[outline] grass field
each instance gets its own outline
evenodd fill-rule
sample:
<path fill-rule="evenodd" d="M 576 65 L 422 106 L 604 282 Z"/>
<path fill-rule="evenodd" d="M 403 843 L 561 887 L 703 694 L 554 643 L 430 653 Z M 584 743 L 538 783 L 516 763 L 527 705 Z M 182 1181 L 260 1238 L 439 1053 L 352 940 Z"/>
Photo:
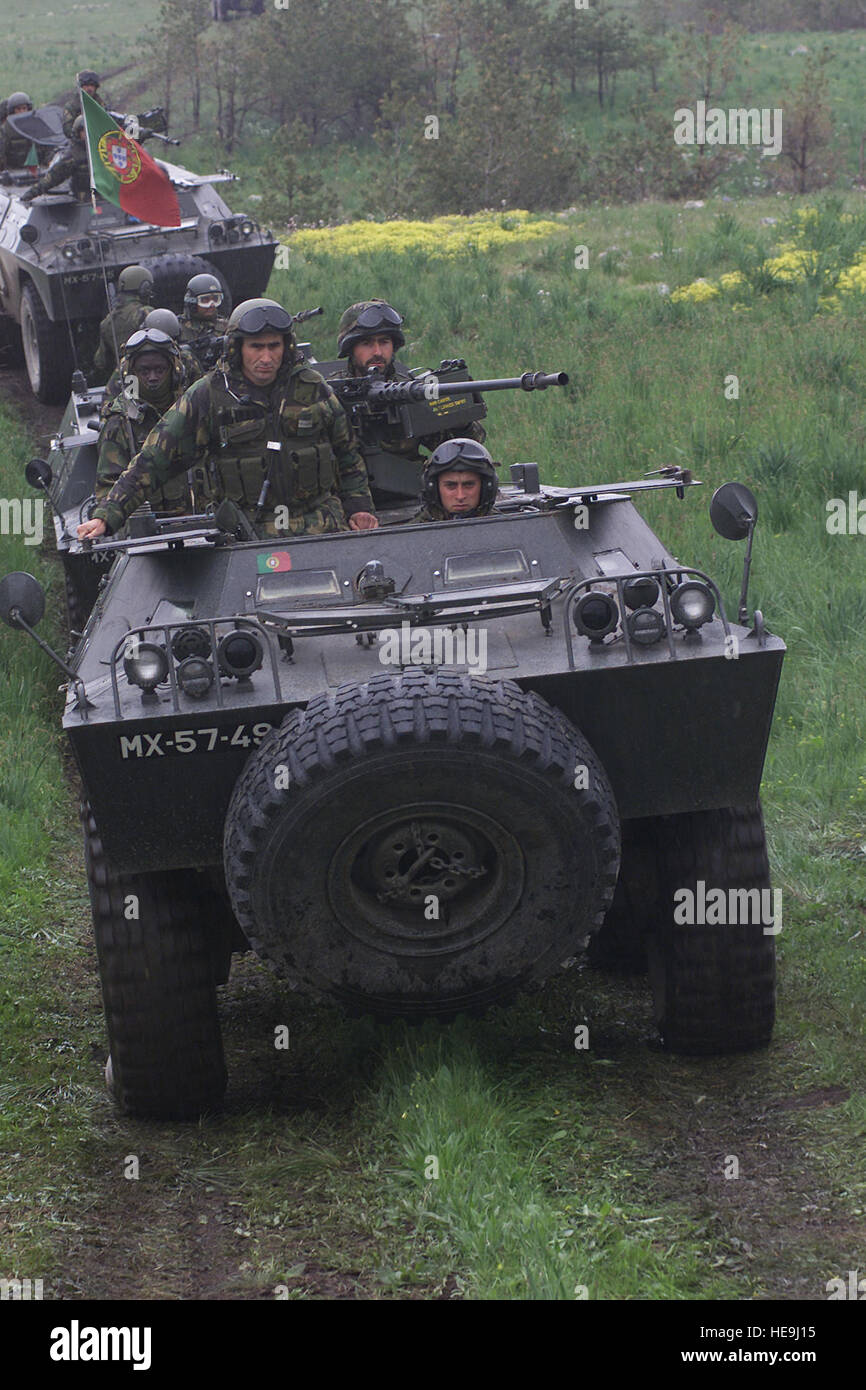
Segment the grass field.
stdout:
<path fill-rule="evenodd" d="M 319 357 L 330 355 L 339 311 L 353 299 L 383 293 L 406 314 L 408 362 L 421 367 L 461 351 L 477 375 L 509 375 L 526 368 L 569 371 L 573 385 L 541 396 L 491 399 L 487 440 L 499 461 L 537 459 L 551 483 L 627 479 L 671 461 L 689 466 L 704 483 L 681 502 L 656 498 L 640 505 L 677 556 L 711 572 L 735 610 L 743 549 L 715 537 L 705 513 L 713 488 L 730 477 L 751 485 L 760 503 L 750 600 L 789 645 L 763 787 L 775 885 L 783 890 L 778 1030 L 769 1052 L 715 1061 L 687 1061 L 654 1051 L 647 982 L 571 973 L 515 1008 L 451 1026 L 379 1027 L 301 1003 L 257 965 L 241 963 L 221 1003 L 232 1079 L 226 1115 L 191 1127 L 136 1124 L 116 1117 L 102 1089 L 103 1036 L 72 792 L 64 777 L 56 670 L 20 635 L 0 633 L 0 885 L 0 1015 L 5 1063 L 0 1126 L 2 1231 L 0 1274 L 46 1278 L 49 1297 L 359 1297 L 571 1298 L 583 1287 L 592 1299 L 824 1299 L 827 1280 L 863 1266 L 866 983 L 866 752 L 863 534 L 831 534 L 826 504 L 861 488 L 866 419 L 866 302 L 859 293 L 825 304 L 864 231 L 862 198 L 803 219 L 787 198 L 710 205 L 692 212 L 655 204 L 570 214 L 544 238 L 444 260 L 416 250 L 330 255 L 325 244 L 289 252 L 289 270 L 275 273 L 270 291 L 291 306 L 325 305 L 312 337 Z M 801 281 L 774 287 L 759 271 L 769 254 L 787 237 L 804 236 L 821 266 Z M 7 413 L 0 434 L 0 488 L 16 497 L 29 441 Z M 759 288 L 698 303 L 659 292 L 740 270 Z M 4 563 L 48 577 L 50 612 L 58 614 L 58 573 L 47 556 L 4 537 Z M 574 1026 L 589 1022 L 590 1052 L 574 1051 Z M 274 1052 L 274 1025 L 290 1026 L 290 1051 Z M 140 1158 L 139 1180 L 123 1180 L 127 1155 Z M 739 1157 L 741 1180 L 725 1180 L 727 1156 Z M 575 246 L 587 245 L 589 269 L 575 269 Z"/>

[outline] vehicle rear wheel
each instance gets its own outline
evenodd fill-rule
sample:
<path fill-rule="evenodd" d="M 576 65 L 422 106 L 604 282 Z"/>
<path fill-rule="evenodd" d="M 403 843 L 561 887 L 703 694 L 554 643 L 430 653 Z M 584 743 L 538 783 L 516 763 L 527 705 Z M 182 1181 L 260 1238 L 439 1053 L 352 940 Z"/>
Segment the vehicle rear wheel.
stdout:
<path fill-rule="evenodd" d="M 73 365 L 66 323 L 53 323 L 48 317 L 36 288 L 31 283 L 24 287 L 21 303 L 21 335 L 26 368 L 33 393 L 44 404 L 56 404 L 64 402 L 69 395 Z"/>
<path fill-rule="evenodd" d="M 227 1081 L 216 1002 L 216 980 L 225 970 L 223 934 L 211 922 L 209 887 L 199 896 L 196 877 L 185 869 L 133 875 L 119 875 L 106 860 L 92 813 L 84 803 L 85 854 L 110 1051 L 111 1088 L 121 1109 L 135 1116 L 184 1121 L 220 1106 Z"/>
<path fill-rule="evenodd" d="M 338 997 L 350 1006 L 385 1015 L 446 1016 L 507 998 L 519 988 L 552 973 L 599 922 L 613 894 L 619 859 L 618 816 L 606 773 L 584 738 L 560 712 L 513 683 L 409 670 L 325 693 L 290 715 L 250 758 L 235 788 L 224 831 L 226 878 L 236 917 L 254 948 L 303 986 Z M 587 766 L 590 775 L 576 790 L 575 766 Z"/>
<path fill-rule="evenodd" d="M 775 935 L 769 930 L 770 882 L 764 827 L 759 805 L 663 817 L 656 822 L 659 877 L 658 911 L 648 945 L 657 1022 L 666 1048 L 677 1052 L 708 1055 L 750 1050 L 766 1045 L 772 1034 L 775 1010 Z M 718 914 L 707 899 L 712 889 L 722 889 L 724 905 Z M 701 921 L 710 915 L 722 917 L 718 923 Z"/>

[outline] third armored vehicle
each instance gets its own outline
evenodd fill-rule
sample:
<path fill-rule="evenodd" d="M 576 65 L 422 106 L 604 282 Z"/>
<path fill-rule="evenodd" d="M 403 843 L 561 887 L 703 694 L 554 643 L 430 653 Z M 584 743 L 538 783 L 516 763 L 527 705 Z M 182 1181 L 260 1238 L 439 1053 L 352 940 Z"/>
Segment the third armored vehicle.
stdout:
<path fill-rule="evenodd" d="M 526 463 L 487 517 L 376 530 L 238 542 L 207 517 L 154 524 L 154 534 L 94 548 L 118 556 L 71 661 L 64 723 L 84 781 L 86 855 L 116 1097 L 133 1114 L 183 1118 L 219 1104 L 226 1084 L 216 997 L 234 951 L 251 946 L 302 990 L 335 998 L 352 1010 L 419 1017 L 477 1009 L 547 977 L 609 933 L 647 946 L 661 1040 L 674 1051 L 713 1053 L 764 1046 L 773 1028 L 775 936 L 759 787 L 784 649 L 757 612 L 747 617 L 745 581 L 735 622 L 710 576 L 674 557 L 638 512 L 631 497 L 644 489 L 688 495 L 693 480 L 683 471 L 630 483 L 548 489 Z M 713 498 L 712 521 L 721 535 L 751 538 L 757 509 L 747 489 L 729 483 Z M 41 613 L 41 591 L 29 576 L 12 575 L 0 583 L 0 615 L 30 630 Z"/>

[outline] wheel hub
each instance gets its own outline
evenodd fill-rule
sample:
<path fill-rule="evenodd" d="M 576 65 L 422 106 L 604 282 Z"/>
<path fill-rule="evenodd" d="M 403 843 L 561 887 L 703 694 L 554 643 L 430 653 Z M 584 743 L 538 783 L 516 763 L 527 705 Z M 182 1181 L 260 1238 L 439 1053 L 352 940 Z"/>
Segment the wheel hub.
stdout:
<path fill-rule="evenodd" d="M 370 855 L 371 878 L 375 884 L 381 884 L 376 893 L 380 901 L 419 905 L 431 893 L 441 901 L 453 899 L 474 880 L 489 872 L 479 860 L 479 854 L 471 838 L 458 828 L 439 821 L 411 821 L 407 826 L 394 828 L 380 837 L 380 842 Z"/>

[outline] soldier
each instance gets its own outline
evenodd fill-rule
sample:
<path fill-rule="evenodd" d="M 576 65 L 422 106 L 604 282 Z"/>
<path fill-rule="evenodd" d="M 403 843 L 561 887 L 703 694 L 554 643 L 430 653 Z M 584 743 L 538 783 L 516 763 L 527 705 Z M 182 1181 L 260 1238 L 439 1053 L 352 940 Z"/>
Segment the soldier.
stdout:
<path fill-rule="evenodd" d="M 440 521 L 487 515 L 492 510 L 498 490 L 498 479 L 491 455 L 480 443 L 468 438 L 454 438 L 438 446 L 427 463 L 422 476 L 422 509 L 411 519 L 415 522 Z"/>
<path fill-rule="evenodd" d="M 189 348 L 180 342 L 180 324 L 178 318 L 170 309 L 158 308 L 149 311 L 144 320 L 142 327 L 156 329 L 168 335 L 179 350 L 182 364 L 182 375 L 179 387 L 175 395 L 175 399 L 185 390 L 203 375 L 200 364 Z M 123 388 L 124 384 L 122 365 L 115 368 L 105 388 L 105 395 L 100 412 L 101 418 L 105 419 L 111 402 Z M 122 355 L 125 346 L 121 346 Z"/>
<path fill-rule="evenodd" d="M 120 369 L 121 388 L 103 410 L 103 424 L 99 437 L 95 494 L 98 501 L 103 502 L 132 459 L 140 450 L 148 434 L 182 392 L 185 370 L 179 348 L 169 335 L 155 328 L 144 328 L 132 334 L 122 351 Z M 194 508 L 194 496 L 190 479 L 177 477 L 169 480 L 149 498 L 153 509 L 159 513 L 179 514 Z"/>
<path fill-rule="evenodd" d="M 30 138 L 18 134 L 8 123 L 6 117 L 11 115 L 22 114 L 33 110 L 33 105 L 28 95 L 23 92 L 15 92 L 10 95 L 5 104 L 6 114 L 0 127 L 0 170 L 5 170 L 24 167 L 34 143 Z"/>
<path fill-rule="evenodd" d="M 184 312 L 181 318 L 181 343 L 189 345 L 206 371 L 215 366 L 221 352 L 222 340 L 228 325 L 228 320 L 218 314 L 224 298 L 221 284 L 217 277 L 208 273 L 201 273 L 192 277 L 187 285 L 184 298 Z"/>
<path fill-rule="evenodd" d="M 153 274 L 145 267 L 134 265 L 125 268 L 118 277 L 116 302 L 99 326 L 99 342 L 93 360 L 94 372 L 104 379 L 117 364 L 115 341 L 120 348 L 135 330 L 141 327 L 148 313 L 153 291 Z"/>
<path fill-rule="evenodd" d="M 82 114 L 82 104 L 78 93 L 83 89 L 92 99 L 105 108 L 105 103 L 98 93 L 100 82 L 98 74 L 92 70 L 82 70 L 77 75 L 76 80 L 78 89 L 73 97 L 68 100 L 63 109 L 63 131 L 67 138 L 71 138 L 75 119 Z"/>
<path fill-rule="evenodd" d="M 353 442 L 347 417 L 325 381 L 298 355 L 289 312 L 270 299 L 252 299 L 238 305 L 231 315 L 220 364 L 189 388 L 149 434 L 142 449 L 90 520 L 78 528 L 78 538 L 89 541 L 118 530 L 144 500 L 171 478 L 206 460 L 212 500 L 229 500 L 248 515 L 258 535 L 371 529 L 377 527 L 362 457 Z"/>
<path fill-rule="evenodd" d="M 331 374 L 331 378 L 367 376 L 372 369 L 388 380 L 413 380 L 413 373 L 395 358 L 396 350 L 405 344 L 402 316 L 384 300 L 374 299 L 355 303 L 343 312 L 338 329 L 338 357 L 347 359 L 346 371 Z M 364 420 L 359 443 L 363 454 L 371 457 L 381 451 L 410 459 L 420 465 L 427 460 L 420 447 L 431 450 L 456 432 L 445 430 L 419 438 L 406 438 L 398 425 L 368 418 Z M 482 443 L 486 436 L 483 428 L 477 421 L 462 426 L 462 432 Z M 407 477 L 407 495 L 414 495 L 418 485 L 417 475 Z"/>
<path fill-rule="evenodd" d="M 83 202 L 90 194 L 90 173 L 83 116 L 79 116 L 74 123 L 72 137 L 60 151 L 45 173 L 21 195 L 22 201 L 28 202 L 40 194 L 47 192 L 69 178 L 71 192 Z"/>

